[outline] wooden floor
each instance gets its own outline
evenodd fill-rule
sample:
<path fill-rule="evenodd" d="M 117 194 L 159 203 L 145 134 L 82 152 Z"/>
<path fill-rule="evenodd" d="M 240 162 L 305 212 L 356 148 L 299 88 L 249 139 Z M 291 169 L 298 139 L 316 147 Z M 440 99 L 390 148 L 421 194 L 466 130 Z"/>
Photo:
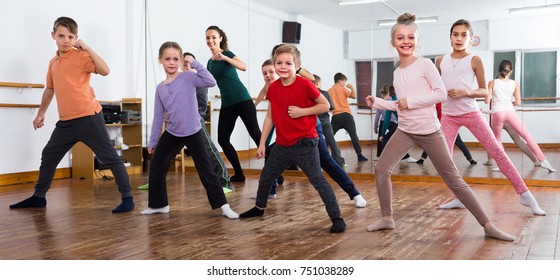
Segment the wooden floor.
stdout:
<path fill-rule="evenodd" d="M 120 201 L 114 181 L 66 179 L 56 180 L 47 195 L 48 205 L 45 209 L 28 209 L 10 210 L 8 206 L 29 196 L 32 192 L 33 184 L 0 187 L 0 259 L 109 259 L 254 260 L 443 260 L 450 259 L 469 260 L 473 259 L 494 260 L 560 260 L 560 188 L 540 187 L 532 188 L 532 192 L 548 215 L 544 217 L 532 215 L 529 209 L 520 205 L 518 197 L 510 185 L 471 185 L 491 218 L 500 228 L 515 235 L 515 242 L 506 242 L 485 238 L 482 229 L 467 210 L 435 210 L 436 206 L 450 198 L 450 193 L 442 183 L 413 182 L 394 182 L 395 230 L 370 233 L 365 230 L 366 226 L 381 216 L 373 180 L 355 180 L 356 185 L 368 202 L 367 208 L 358 209 L 339 187 L 334 187 L 347 228 L 343 234 L 330 234 L 328 230 L 331 224 L 318 195 L 303 177 L 287 177 L 283 186 L 278 188 L 278 198 L 270 201 L 264 217 L 245 220 L 230 220 L 221 215 L 221 210 L 211 210 L 197 175 L 193 173 L 178 173 L 171 171 L 168 178 L 171 213 L 146 216 L 139 214 L 147 205 L 147 191 L 133 190 L 137 208 L 132 213 L 112 214 L 111 211 Z M 252 207 L 255 200 L 250 198 L 256 192 L 258 176 L 250 174 L 245 183 L 236 184 L 233 192 L 227 195 L 230 204 L 234 210 L 240 213 Z M 133 187 L 147 183 L 147 175 L 131 176 Z"/>

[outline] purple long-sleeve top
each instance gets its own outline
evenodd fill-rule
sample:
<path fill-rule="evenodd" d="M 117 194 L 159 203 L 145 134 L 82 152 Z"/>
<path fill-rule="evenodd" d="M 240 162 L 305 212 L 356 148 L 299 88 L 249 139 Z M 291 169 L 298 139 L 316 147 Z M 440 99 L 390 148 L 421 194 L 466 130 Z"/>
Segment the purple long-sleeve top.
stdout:
<path fill-rule="evenodd" d="M 172 135 L 179 137 L 183 137 L 193 135 L 201 129 L 201 118 L 199 114 L 196 93 L 196 87 L 212 87 L 216 85 L 216 81 L 210 72 L 196 60 L 195 60 L 191 63 L 191 67 L 197 70 L 197 72 L 188 71 L 181 73 L 171 82 L 167 84 L 161 83 L 156 87 L 154 110 L 154 115 L 151 134 L 148 146 L 150 148 L 155 148 L 160 138 L 164 117 L 167 121 L 165 130 Z"/>

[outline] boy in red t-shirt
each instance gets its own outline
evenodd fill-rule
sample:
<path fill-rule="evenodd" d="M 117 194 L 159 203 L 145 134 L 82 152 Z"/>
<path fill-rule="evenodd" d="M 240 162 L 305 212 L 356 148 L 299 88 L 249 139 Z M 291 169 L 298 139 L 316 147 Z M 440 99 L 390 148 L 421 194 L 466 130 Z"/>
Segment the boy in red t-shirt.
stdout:
<path fill-rule="evenodd" d="M 327 100 L 309 80 L 296 75 L 296 69 L 300 67 L 300 53 L 295 46 L 286 44 L 279 47 L 276 51 L 273 58 L 276 71 L 280 78 L 270 85 L 266 97 L 269 101 L 268 111 L 264 123 L 257 154 L 257 158 L 265 158 L 266 140 L 274 124 L 276 131 L 276 144 L 269 156 L 262 171 L 257 192 L 256 206 L 240 215 L 240 218 L 262 216 L 267 205 L 267 201 L 274 181 L 283 171 L 293 164 L 297 164 L 308 177 L 309 181 L 319 193 L 332 223 L 330 233 L 339 233 L 344 231 L 346 226 L 341 215 L 336 197 L 330 185 L 323 175 L 320 164 L 318 148 L 318 135 L 315 128 L 317 123 L 317 114 L 328 111 L 329 105 Z"/>
<path fill-rule="evenodd" d="M 109 68 L 103 59 L 88 45 L 82 40 L 77 38 L 78 26 L 73 19 L 66 17 L 60 17 L 55 21 L 52 34 L 58 49 L 55 57 L 51 59 L 47 74 L 47 83 L 37 115 L 33 123 L 35 130 L 44 126 L 45 114 L 52 99 L 56 97 L 59 115 L 59 119 L 49 141 L 42 151 L 42 155 L 38 181 L 35 186 L 34 195 L 18 203 L 9 206 L 13 209 L 39 207 L 47 207 L 46 194 L 54 177 L 57 165 L 74 144 L 80 141 L 92 149 L 98 159 L 109 166 L 115 178 L 123 202 L 111 211 L 117 213 L 128 212 L 134 210 L 134 204 L 127 172 L 123 162 L 119 157 L 112 145 L 106 128 L 101 106 L 96 99 L 90 84 L 91 73 L 95 73 L 105 76 L 109 74 Z"/>

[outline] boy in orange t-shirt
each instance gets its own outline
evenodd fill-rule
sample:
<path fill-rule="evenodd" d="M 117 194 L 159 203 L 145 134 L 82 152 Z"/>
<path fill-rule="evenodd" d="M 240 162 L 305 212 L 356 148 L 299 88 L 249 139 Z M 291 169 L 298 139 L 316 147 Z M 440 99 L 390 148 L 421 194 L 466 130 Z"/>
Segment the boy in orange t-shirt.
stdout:
<path fill-rule="evenodd" d="M 351 139 L 352 144 L 358 158 L 358 161 L 365 161 L 369 160 L 362 154 L 362 149 L 360 145 L 355 122 L 347 98 L 356 98 L 356 92 L 354 88 L 351 84 L 347 84 L 347 77 L 341 73 L 335 73 L 334 80 L 335 84 L 328 90 L 331 99 L 334 104 L 334 109 L 331 122 L 333 133 L 334 135 L 341 129 L 345 129 L 348 133 Z"/>
<path fill-rule="evenodd" d="M 41 165 L 38 179 L 32 196 L 18 203 L 9 206 L 13 209 L 40 207 L 47 207 L 46 194 L 54 177 L 57 166 L 67 152 L 79 141 L 91 148 L 100 161 L 108 165 L 114 176 L 123 202 L 111 211 L 115 213 L 128 212 L 134 210 L 134 204 L 127 172 L 125 167 L 112 145 L 105 124 L 101 106 L 96 99 L 90 84 L 91 73 L 95 73 L 105 76 L 109 74 L 109 68 L 103 59 L 90 47 L 82 40 L 77 37 L 78 25 L 73 19 L 66 17 L 60 17 L 55 22 L 51 36 L 55 40 L 58 49 L 55 57 L 51 59 L 48 70 L 46 86 L 38 112 L 37 116 L 33 122 L 34 129 L 44 127 L 45 114 L 52 100 L 56 96 L 58 107 L 59 119 L 49 141 L 42 151 Z"/>

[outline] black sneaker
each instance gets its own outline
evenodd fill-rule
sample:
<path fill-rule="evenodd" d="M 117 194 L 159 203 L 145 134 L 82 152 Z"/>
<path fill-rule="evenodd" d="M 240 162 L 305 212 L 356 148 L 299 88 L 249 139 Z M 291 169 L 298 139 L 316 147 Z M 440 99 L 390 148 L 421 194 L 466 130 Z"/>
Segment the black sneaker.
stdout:
<path fill-rule="evenodd" d="M 230 177 L 230 181 L 233 182 L 245 182 L 245 178 L 246 179 L 244 175 L 242 173 L 241 175 L 235 174 L 235 175 Z"/>
<path fill-rule="evenodd" d="M 368 159 L 362 155 L 358 155 L 358 161 L 368 161 Z"/>

